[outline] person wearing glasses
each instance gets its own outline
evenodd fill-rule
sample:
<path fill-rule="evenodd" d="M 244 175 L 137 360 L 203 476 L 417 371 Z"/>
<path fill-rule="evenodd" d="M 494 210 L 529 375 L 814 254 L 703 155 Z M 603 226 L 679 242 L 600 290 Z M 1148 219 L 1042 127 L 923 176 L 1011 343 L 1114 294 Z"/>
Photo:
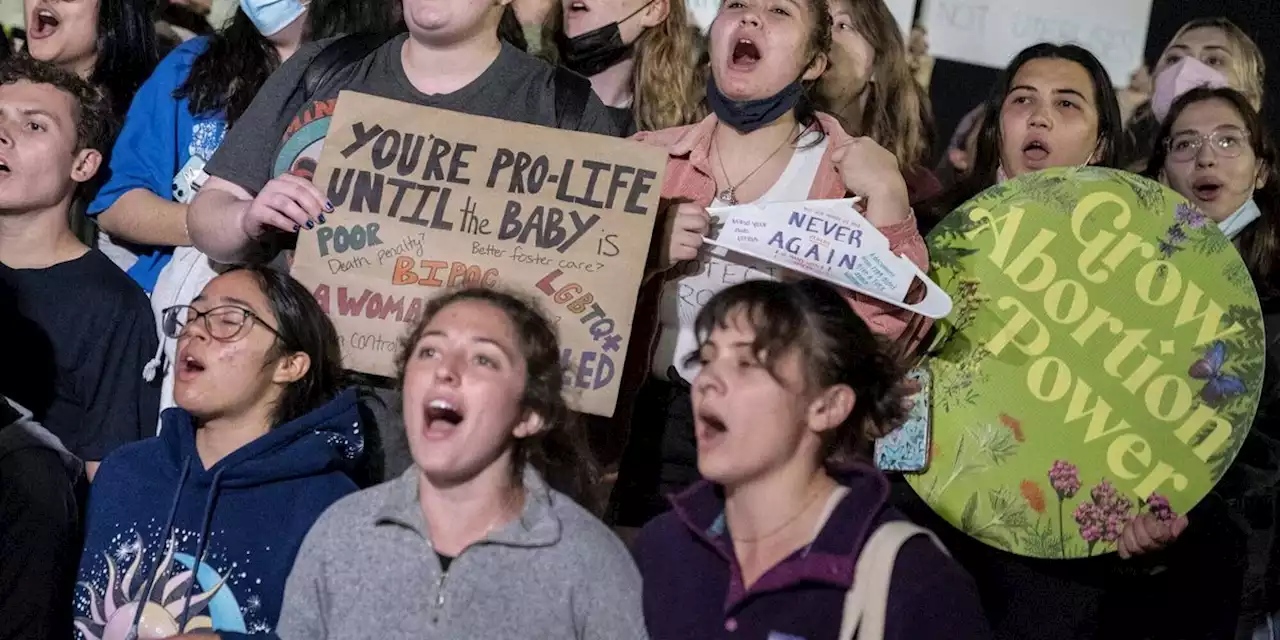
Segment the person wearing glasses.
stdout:
<path fill-rule="evenodd" d="M 1280 426 L 1276 423 L 1280 410 L 1280 349 L 1275 348 L 1280 337 L 1280 153 L 1250 97 L 1232 88 L 1198 87 L 1176 98 L 1162 124 L 1146 175 L 1160 180 L 1188 199 L 1222 230 L 1240 252 L 1255 286 L 1262 309 L 1267 346 L 1263 385 L 1258 411 L 1239 455 L 1209 496 L 1188 513 L 1185 524 L 1168 530 L 1158 523 L 1138 521 L 1123 537 L 1122 553 L 1153 552 L 1160 564 L 1167 567 L 1163 592 L 1183 599 L 1170 601 L 1170 611 L 1191 603 L 1194 593 L 1215 593 L 1215 601 L 1226 603 L 1220 625 L 1199 637 L 1242 637 L 1261 627 L 1259 637 L 1272 638 L 1280 630 L 1270 615 L 1280 609 L 1280 547 L 1274 522 L 1280 511 Z M 1196 606 L 1197 618 L 1204 612 L 1204 606 Z"/>
<path fill-rule="evenodd" d="M 285 582 L 306 532 L 329 505 L 358 488 L 350 475 L 364 456 L 364 439 L 354 389 L 344 389 L 339 340 L 333 325 L 306 288 L 287 275 L 263 266 L 234 269 L 213 279 L 190 305 L 167 308 L 162 317 L 164 334 L 178 341 L 174 407 L 163 412 L 160 436 L 123 447 L 104 460 L 88 500 L 85 544 L 79 565 L 75 626 L 86 640 L 120 637 L 160 638 L 209 632 L 224 637 L 273 632 L 280 612 Z"/>

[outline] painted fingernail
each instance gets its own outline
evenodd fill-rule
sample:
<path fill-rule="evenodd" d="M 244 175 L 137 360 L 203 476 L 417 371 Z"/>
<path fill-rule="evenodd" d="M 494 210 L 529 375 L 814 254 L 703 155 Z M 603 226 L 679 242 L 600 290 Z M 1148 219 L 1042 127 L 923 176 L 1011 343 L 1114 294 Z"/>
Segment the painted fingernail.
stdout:
<path fill-rule="evenodd" d="M 297 232 L 300 230 L 300 226 L 295 224 L 292 231 Z"/>
<path fill-rule="evenodd" d="M 324 224 L 326 220 L 325 215 L 321 214 L 320 216 L 319 214 L 318 220 L 320 224 Z"/>
<path fill-rule="evenodd" d="M 308 220 L 305 225 L 307 229 L 313 229 L 315 226 L 315 222 L 311 220 Z"/>
<path fill-rule="evenodd" d="M 333 206 L 332 202 L 327 200 L 325 204 L 325 211 L 330 212 L 334 211 L 334 206 Z"/>

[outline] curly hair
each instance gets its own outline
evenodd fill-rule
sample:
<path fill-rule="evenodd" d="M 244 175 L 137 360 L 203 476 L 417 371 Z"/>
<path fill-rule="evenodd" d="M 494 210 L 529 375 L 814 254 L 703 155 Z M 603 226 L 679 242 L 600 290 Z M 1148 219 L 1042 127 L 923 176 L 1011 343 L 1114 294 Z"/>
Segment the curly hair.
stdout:
<path fill-rule="evenodd" d="M 470 301 L 485 303 L 506 317 L 514 329 L 519 349 L 525 360 L 526 378 L 522 406 L 540 415 L 546 426 L 538 434 L 517 441 L 514 456 L 517 470 L 527 463 L 539 471 L 551 487 L 565 494 L 593 512 L 600 512 L 592 493 L 597 477 L 596 466 L 586 446 L 581 424 L 562 396 L 564 375 L 560 359 L 561 351 L 554 326 L 532 301 L 516 294 L 485 287 L 473 286 L 454 290 L 431 299 L 425 306 L 422 318 L 403 340 L 397 360 L 397 377 L 402 388 L 406 369 L 414 348 L 436 315 L 453 304 Z"/>
<path fill-rule="evenodd" d="M 54 86 L 73 98 L 73 118 L 76 126 L 77 140 L 76 150 L 91 149 L 106 153 L 109 149 L 115 134 L 115 120 L 112 107 L 105 90 L 71 72 L 49 63 L 36 60 L 27 56 L 16 56 L 0 62 L 0 85 L 8 85 L 23 81 Z"/>
<path fill-rule="evenodd" d="M 633 113 L 639 130 L 650 131 L 692 124 L 705 117 L 706 110 L 702 103 L 705 80 L 705 70 L 697 65 L 697 34 L 690 26 L 685 0 L 668 0 L 668 15 L 662 23 L 643 32 L 636 41 L 632 83 L 634 88 Z"/>

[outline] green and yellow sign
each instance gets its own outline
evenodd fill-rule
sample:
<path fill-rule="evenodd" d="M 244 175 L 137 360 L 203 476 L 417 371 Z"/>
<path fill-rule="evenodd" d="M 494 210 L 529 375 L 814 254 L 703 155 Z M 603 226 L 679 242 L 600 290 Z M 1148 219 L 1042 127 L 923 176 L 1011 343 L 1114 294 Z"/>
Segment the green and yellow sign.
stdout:
<path fill-rule="evenodd" d="M 928 238 L 934 278 L 955 300 L 955 311 L 939 324 L 941 348 L 932 360 L 933 456 L 927 473 L 911 477 L 912 486 L 934 509 L 959 529 L 992 546 L 1034 558 L 1074 558 L 1112 552 L 1126 521 L 1144 511 L 1166 519 L 1187 511 L 1208 493 L 1233 460 L 1250 427 L 1257 406 L 1264 366 L 1264 336 L 1258 300 L 1245 264 L 1221 231 L 1174 192 L 1152 181 L 1120 171 L 1077 166 L 1028 174 L 991 188 L 949 215 Z"/>

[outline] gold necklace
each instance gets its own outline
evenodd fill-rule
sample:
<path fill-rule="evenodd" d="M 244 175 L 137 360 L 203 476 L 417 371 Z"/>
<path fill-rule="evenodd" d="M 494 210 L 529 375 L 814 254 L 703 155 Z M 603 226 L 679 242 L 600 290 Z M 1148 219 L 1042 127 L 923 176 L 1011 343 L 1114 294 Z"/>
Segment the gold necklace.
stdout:
<path fill-rule="evenodd" d="M 819 486 L 804 504 L 801 509 L 778 526 L 764 534 L 749 538 L 745 538 L 734 536 L 730 531 L 730 537 L 734 542 L 747 543 L 753 544 L 773 536 L 784 530 L 808 510 L 822 493 Z"/>
<path fill-rule="evenodd" d="M 741 186 L 764 166 L 787 145 L 791 138 L 791 133 L 794 129 L 794 125 L 784 139 L 781 145 L 765 158 L 765 160 L 740 181 L 727 187 L 718 193 L 718 199 L 731 206 L 739 204 L 736 194 L 736 189 Z M 723 158 L 719 149 L 715 129 L 712 133 L 713 145 L 726 183 L 731 183 L 723 162 Z M 716 128 L 718 129 L 718 122 Z"/>

